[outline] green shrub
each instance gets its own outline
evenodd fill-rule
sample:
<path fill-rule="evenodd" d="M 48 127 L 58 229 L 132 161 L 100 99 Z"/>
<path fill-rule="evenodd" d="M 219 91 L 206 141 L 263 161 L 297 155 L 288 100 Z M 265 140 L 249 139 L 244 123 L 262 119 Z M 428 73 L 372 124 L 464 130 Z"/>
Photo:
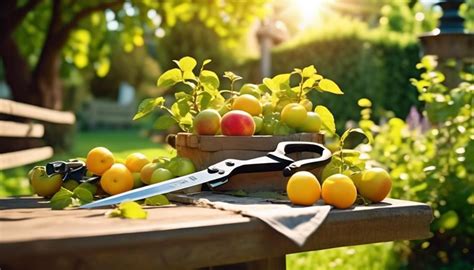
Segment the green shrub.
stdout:
<path fill-rule="evenodd" d="M 320 96 L 322 95 L 312 96 L 313 103 L 325 105 L 334 113 L 339 130 L 346 121 L 358 117 L 357 100 L 366 96 L 375 102 L 375 117 L 380 117 L 388 110 L 394 112 L 396 116 L 405 117 L 413 104 L 417 104 L 417 96 L 409 82 L 409 78 L 417 77 L 419 73 L 415 68 L 416 63 L 419 62 L 419 46 L 415 36 L 378 30 L 371 30 L 363 23 L 356 21 L 345 22 L 338 23 L 318 32 L 307 32 L 301 38 L 297 38 L 292 42 L 276 48 L 272 54 L 272 73 L 277 74 L 291 71 L 287 67 L 304 67 L 312 64 L 320 68 L 320 73 L 335 80 L 345 93 L 343 97 Z M 260 76 L 258 59 L 249 60 L 239 67 L 237 73 L 243 76 L 244 80 L 258 82 Z"/>
<path fill-rule="evenodd" d="M 462 82 L 458 87 L 451 89 L 443 85 L 444 75 L 436 70 L 437 63 L 434 58 L 425 57 L 417 67 L 425 69 L 420 80 L 411 80 L 420 93 L 420 99 L 425 105 L 422 118 L 414 114 L 406 122 L 397 118 L 390 119 L 387 124 L 377 127 L 378 133 L 375 137 L 370 157 L 388 167 L 393 178 L 392 197 L 429 203 L 433 210 L 434 219 L 431 225 L 433 237 L 425 240 L 405 242 L 398 245 L 398 249 L 406 260 L 407 269 L 472 269 L 474 265 L 473 249 L 474 239 L 474 218 L 473 214 L 474 194 L 474 113 L 473 107 L 474 93 L 474 85 L 469 82 Z"/>

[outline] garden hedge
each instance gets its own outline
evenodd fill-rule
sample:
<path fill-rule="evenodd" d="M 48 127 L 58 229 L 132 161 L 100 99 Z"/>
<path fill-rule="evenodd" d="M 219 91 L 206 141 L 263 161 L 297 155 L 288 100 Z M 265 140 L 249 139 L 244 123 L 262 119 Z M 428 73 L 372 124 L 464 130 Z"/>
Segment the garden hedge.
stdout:
<path fill-rule="evenodd" d="M 336 81 L 345 93 L 342 97 L 325 94 L 318 94 L 311 96 L 314 104 L 323 104 L 330 108 L 338 122 L 338 127 L 340 130 L 348 119 L 357 120 L 359 116 L 358 99 L 364 97 L 371 99 L 374 105 L 374 116 L 378 118 L 385 115 L 387 111 L 391 111 L 398 117 L 405 118 L 411 106 L 418 103 L 416 90 L 409 82 L 409 78 L 418 77 L 419 73 L 415 67 L 420 59 L 420 49 L 418 41 L 414 36 L 378 30 L 370 30 L 363 24 L 354 22 L 354 25 L 340 24 L 319 32 L 305 33 L 304 37 L 274 49 L 272 53 L 272 73 L 277 74 L 287 72 L 291 72 L 293 68 L 306 66 L 314 64 L 320 74 Z M 249 59 L 237 69 L 246 81 L 260 82 L 259 59 Z"/>

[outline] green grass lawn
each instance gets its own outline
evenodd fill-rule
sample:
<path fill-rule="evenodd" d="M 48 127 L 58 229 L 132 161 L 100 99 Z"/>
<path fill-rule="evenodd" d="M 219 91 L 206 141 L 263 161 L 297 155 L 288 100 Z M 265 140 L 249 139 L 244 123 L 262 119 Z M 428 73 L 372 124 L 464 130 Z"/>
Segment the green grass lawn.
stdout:
<path fill-rule="evenodd" d="M 321 269 L 342 270 L 397 269 L 397 262 L 394 258 L 392 250 L 393 243 L 377 244 L 338 248 L 313 252 L 309 252 L 287 255 L 287 268 L 291 270 L 304 270 Z M 175 151 L 170 147 L 164 145 L 151 142 L 147 137 L 143 136 L 136 130 L 114 130 L 112 131 L 98 131 L 94 132 L 78 133 L 75 138 L 75 144 L 72 150 L 68 153 L 59 153 L 49 160 L 64 160 L 77 157 L 85 157 L 89 150 L 97 146 L 103 146 L 112 151 L 117 159 L 125 159 L 128 154 L 135 152 L 141 152 L 151 159 L 162 156 L 170 156 L 175 155 Z M 29 169 L 38 164 L 44 164 L 49 161 L 44 161 L 39 163 L 0 172 L 0 197 L 15 195 L 23 195 L 32 194 L 26 176 Z"/>

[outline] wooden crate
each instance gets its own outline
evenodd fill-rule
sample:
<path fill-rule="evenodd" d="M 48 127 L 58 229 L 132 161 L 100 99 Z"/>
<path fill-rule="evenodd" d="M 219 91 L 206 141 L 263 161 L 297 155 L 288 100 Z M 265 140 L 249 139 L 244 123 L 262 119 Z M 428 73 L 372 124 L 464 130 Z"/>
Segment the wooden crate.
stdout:
<path fill-rule="evenodd" d="M 283 136 L 258 135 L 254 136 L 204 136 L 187 133 L 178 133 L 174 138 L 174 143 L 170 143 L 177 149 L 178 156 L 190 158 L 194 163 L 197 170 L 202 170 L 213 164 L 229 158 L 240 159 L 244 160 L 266 155 L 269 152 L 274 151 L 279 142 L 288 141 L 300 141 L 324 143 L 324 135 L 317 133 L 300 133 Z M 248 192 L 267 191 L 275 191 L 280 192 L 285 191 L 288 178 L 283 176 L 282 172 L 279 171 L 275 172 L 266 172 L 241 174 L 233 176 L 227 184 L 221 186 L 217 189 L 222 191 L 237 190 L 243 190 Z M 317 154 L 305 152 L 289 155 L 296 160 L 310 158 Z M 319 179 L 323 168 L 318 168 L 312 171 Z M 186 190 L 188 192 L 200 191 L 199 187 Z"/>

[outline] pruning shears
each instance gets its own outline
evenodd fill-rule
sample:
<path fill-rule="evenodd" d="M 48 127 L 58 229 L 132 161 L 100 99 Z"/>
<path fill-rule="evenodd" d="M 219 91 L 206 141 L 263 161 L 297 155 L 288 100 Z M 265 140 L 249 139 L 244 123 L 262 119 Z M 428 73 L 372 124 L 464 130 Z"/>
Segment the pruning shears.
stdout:
<path fill-rule="evenodd" d="M 46 164 L 46 173 L 49 175 L 60 173 L 59 174 L 63 175 L 63 181 L 71 179 L 81 183 L 94 181 L 99 179 L 98 176 L 89 177 L 85 177 L 87 169 L 84 162 L 76 159 L 72 160 L 66 161 L 56 161 L 50 162 Z"/>
<path fill-rule="evenodd" d="M 236 174 L 243 173 L 274 171 L 282 170 L 284 176 L 290 176 L 296 172 L 302 170 L 310 170 L 324 165 L 330 162 L 332 154 L 329 149 L 320 144 L 311 142 L 295 142 L 291 141 L 279 143 L 274 151 L 270 152 L 264 156 L 247 160 L 227 159 L 210 166 L 206 169 L 184 176 L 136 189 L 112 196 L 87 204 L 80 206 L 80 208 L 92 208 L 116 204 L 126 201 L 134 201 L 144 199 L 156 195 L 163 194 L 206 183 L 212 189 L 228 182 L 229 177 Z M 311 152 L 319 154 L 319 157 L 295 161 L 287 155 L 295 152 Z"/>

